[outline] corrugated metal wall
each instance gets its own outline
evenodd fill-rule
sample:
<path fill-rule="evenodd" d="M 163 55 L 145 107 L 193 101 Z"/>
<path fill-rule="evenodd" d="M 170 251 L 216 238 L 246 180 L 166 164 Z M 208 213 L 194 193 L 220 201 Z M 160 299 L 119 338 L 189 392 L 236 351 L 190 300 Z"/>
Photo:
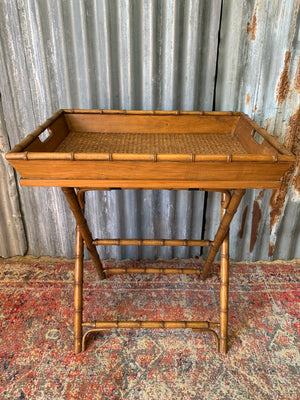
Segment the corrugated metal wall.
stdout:
<path fill-rule="evenodd" d="M 1 199 L 0 256 L 23 254 L 26 248 L 29 254 L 73 257 L 74 242 L 73 220 L 59 189 L 20 188 L 17 180 L 2 155 L 59 108 L 177 109 L 188 110 L 240 110 L 246 112 L 280 140 L 295 150 L 299 133 L 297 110 L 299 102 L 299 1 L 281 1 L 179 0 L 1 0 L 0 5 L 0 78 L 3 112 L 1 120 Z M 219 195 L 210 194 L 205 198 L 202 192 L 170 191 L 114 191 L 89 193 L 87 209 L 96 211 L 96 217 L 87 213 L 95 237 L 129 237 L 200 238 L 203 230 L 206 237 L 213 237 L 219 217 L 213 212 L 219 205 Z M 295 188 L 297 181 L 294 177 L 295 186 L 287 184 L 281 192 L 287 192 L 286 200 L 269 192 L 248 191 L 231 230 L 231 258 L 240 260 L 300 257 L 299 208 L 299 193 Z M 108 247 L 101 250 L 101 256 L 121 258 L 188 257 L 199 253 L 199 249 L 173 248 Z"/>
<path fill-rule="evenodd" d="M 300 154 L 299 76 L 300 70 L 299 1 L 288 1 L 274 0 L 237 2 L 233 0 L 225 0 L 223 8 L 216 98 L 216 109 L 231 109 L 244 111 L 290 149 L 298 154 L 298 165 Z M 300 186 L 290 173 L 283 183 L 280 192 L 262 191 L 248 191 L 239 210 L 233 232 L 235 240 L 232 244 L 236 259 L 263 260 L 272 259 L 291 259 L 300 257 Z M 244 228 L 241 229 L 242 214 L 246 215 Z"/>

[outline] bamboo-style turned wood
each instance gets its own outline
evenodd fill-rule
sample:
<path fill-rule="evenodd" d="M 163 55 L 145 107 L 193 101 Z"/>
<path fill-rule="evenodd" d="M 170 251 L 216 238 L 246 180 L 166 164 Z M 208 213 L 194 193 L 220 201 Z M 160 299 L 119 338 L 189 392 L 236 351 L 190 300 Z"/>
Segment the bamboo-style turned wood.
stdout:
<path fill-rule="evenodd" d="M 96 239 L 91 242 L 95 245 L 113 245 L 122 246 L 120 245 L 130 246 L 134 245 L 139 246 L 190 246 L 209 247 L 212 243 L 208 240 L 188 240 L 184 239 L 180 240 L 166 239 Z"/>
<path fill-rule="evenodd" d="M 218 352 L 220 348 L 220 342 L 219 337 L 214 328 L 220 327 L 220 323 L 216 322 L 202 321 L 104 321 L 82 322 L 82 307 L 83 261 L 83 242 L 77 215 L 75 255 L 75 271 L 74 294 L 74 350 L 76 355 L 86 348 L 86 339 L 89 333 L 116 328 L 190 328 L 196 331 L 205 331 L 213 334 L 216 340 L 216 347 Z M 211 241 L 205 241 L 169 240 L 160 240 L 108 239 L 97 239 L 92 241 L 92 245 L 101 244 L 137 244 L 141 245 L 146 244 L 159 245 L 192 245 L 190 244 L 210 246 Z M 196 269 L 180 268 L 181 269 L 163 268 L 133 268 L 127 267 L 125 268 L 116 268 L 106 269 L 102 272 L 107 276 L 118 273 L 164 273 L 169 274 L 173 273 L 194 274 L 200 275 L 200 271 Z M 75 212 L 79 208 L 83 219 L 84 207 L 84 196 L 86 191 L 91 190 L 90 188 L 79 188 L 74 194 L 77 200 L 77 206 L 75 203 Z M 228 191 L 221 190 L 223 198 L 223 206 L 227 207 L 230 199 L 230 195 Z M 83 328 L 90 328 L 83 334 Z M 222 351 L 227 348 L 223 344 Z M 74 204 L 72 210 L 74 214 Z"/>
<path fill-rule="evenodd" d="M 229 279 L 229 230 L 227 233 L 221 245 L 221 251 L 220 274 L 220 337 L 220 352 L 225 355 L 227 351 L 228 333 L 228 301 Z M 229 202 L 227 197 L 223 192 L 222 197 L 221 220 L 225 215 L 226 211 Z"/>
<path fill-rule="evenodd" d="M 85 188 L 77 188 L 76 193 L 79 204 L 82 211 L 84 214 L 85 202 L 85 194 L 88 190 Z"/>
<path fill-rule="evenodd" d="M 186 162 L 219 162 L 226 163 L 239 162 L 239 163 L 246 162 L 252 163 L 263 162 L 268 163 L 289 162 L 291 156 L 285 155 L 251 154 L 247 154 L 243 155 L 227 153 L 228 154 L 206 154 L 200 155 L 194 153 L 186 154 L 162 154 L 158 153 L 146 154 L 104 153 L 85 153 L 63 152 L 56 153 L 46 152 L 37 153 L 29 151 L 27 151 L 20 153 L 15 153 L 7 155 L 7 160 L 11 161 L 15 160 L 36 161 L 136 161 L 159 162 L 173 161 Z"/>
<path fill-rule="evenodd" d="M 84 327 L 104 329 L 125 328 L 123 329 L 132 328 L 152 328 L 175 329 L 181 329 L 188 328 L 192 329 L 213 328 L 217 328 L 221 325 L 217 322 L 203 321 L 116 321 L 99 321 L 95 320 L 97 321 L 83 322 L 82 325 Z"/>
<path fill-rule="evenodd" d="M 83 241 L 78 224 L 76 227 L 75 252 L 75 260 L 74 283 L 74 351 L 76 355 L 82 351 L 82 321 L 83 303 L 83 299 L 82 295 L 83 291 Z"/>
<path fill-rule="evenodd" d="M 207 331 L 211 333 L 215 336 L 218 350 L 225 354 L 227 350 L 228 301 L 228 253 L 229 249 L 228 244 L 228 228 L 238 203 L 237 199 L 243 195 L 243 190 L 235 192 L 232 197 L 228 191 L 222 190 L 222 206 L 220 232 L 225 234 L 221 254 L 221 277 L 220 300 L 220 323 L 204 321 L 104 321 L 82 322 L 82 284 L 83 242 L 79 224 L 80 217 L 77 214 L 76 253 L 75 278 L 74 305 L 74 323 L 75 345 L 75 353 L 79 353 L 83 349 L 85 349 L 85 341 L 89 333 L 108 329 L 119 328 L 189 328 L 201 331 Z M 156 245 L 184 245 L 194 244 L 198 245 L 202 244 L 216 246 L 220 237 L 217 232 L 215 240 L 212 244 L 210 241 L 197 241 L 175 240 L 159 240 L 121 239 L 97 239 L 91 242 L 92 245 L 101 244 Z M 122 268 L 114 268 L 103 270 L 106 276 L 117 273 L 187 273 L 197 274 L 201 273 L 196 269 L 148 268 L 138 268 L 124 267 Z M 73 193 L 77 201 L 77 206 L 73 204 L 72 210 L 75 215 L 79 208 L 83 220 L 84 202 L 84 195 L 88 188 L 77 189 L 77 196 Z M 220 338 L 213 328 L 220 328 Z M 89 328 L 87 332 L 82 336 L 82 328 Z M 212 262 L 210 260 L 209 269 Z"/>
<path fill-rule="evenodd" d="M 91 234 L 86 221 L 84 217 L 77 197 L 73 188 L 63 188 L 62 189 L 69 204 L 69 206 L 73 214 L 82 236 L 84 240 L 88 250 L 90 253 L 93 263 L 100 278 L 104 280 L 104 276 L 102 264 L 95 246 L 93 243 L 92 235 Z"/>
<path fill-rule="evenodd" d="M 219 226 L 213 242 L 211 245 L 210 249 L 203 268 L 201 275 L 202 280 L 205 280 L 209 274 L 212 263 L 219 249 L 222 242 L 225 238 L 228 231 L 232 219 L 245 192 L 246 191 L 242 189 L 237 189 L 239 190 L 234 190 L 233 194 Z"/>
<path fill-rule="evenodd" d="M 216 342 L 216 350 L 219 351 L 220 349 L 220 344 L 219 337 L 215 330 L 215 329 L 220 327 L 220 323 L 216 322 L 204 321 L 92 321 L 88 322 L 83 322 L 82 326 L 88 329 L 83 336 L 82 341 L 82 350 L 84 351 L 86 348 L 86 342 L 87 336 L 91 333 L 96 333 L 112 329 L 131 329 L 129 328 L 138 329 L 142 328 L 153 329 L 191 329 L 195 331 L 206 332 L 213 334 L 215 338 Z"/>
<path fill-rule="evenodd" d="M 200 270 L 196 269 L 188 268 L 143 268 L 127 267 L 111 268 L 113 267 L 104 269 L 104 272 L 106 276 L 114 275 L 119 274 L 173 274 L 189 274 L 200 275 Z"/>
<path fill-rule="evenodd" d="M 264 130 L 242 113 L 220 112 L 155 112 L 115 110 L 62 110 L 48 120 L 5 156 L 22 176 L 21 184 L 25 186 L 96 187 L 114 187 L 114 183 L 123 189 L 136 188 L 162 189 L 215 188 L 279 188 L 281 177 L 295 161 L 295 157 L 282 146 Z M 51 137 L 43 142 L 38 137 L 47 128 L 51 133 Z M 254 130 L 264 141 L 260 144 L 256 143 L 253 137 Z"/>
<path fill-rule="evenodd" d="M 290 156 L 285 155 L 251 154 L 233 154 L 229 153 L 225 154 L 196 154 L 192 153 L 184 154 L 163 154 L 157 153 L 147 154 L 105 153 L 86 153 L 64 152 L 52 153 L 54 152 L 45 152 L 37 153 L 29 151 L 24 151 L 26 152 L 9 154 L 5 157 L 10 161 L 15 160 L 37 161 L 41 160 L 46 161 L 64 161 L 136 161 L 159 162 L 173 161 L 188 162 L 221 162 L 225 163 L 240 162 L 248 162 L 253 163 L 258 162 L 273 163 L 290 161 Z"/>
<path fill-rule="evenodd" d="M 83 336 L 82 341 L 82 351 L 86 351 L 86 343 L 87 337 L 91 334 L 102 333 L 100 332 L 106 331 L 111 329 L 113 328 L 91 328 L 87 330 Z M 192 328 L 192 330 L 198 332 L 207 332 L 213 334 L 214 337 L 216 341 L 216 351 L 219 352 L 220 350 L 220 344 L 219 337 L 215 330 L 210 328 Z M 152 328 L 154 327 L 148 326 L 146 327 L 148 328 Z M 157 326 L 156 326 L 153 328 L 162 328 Z M 141 329 L 141 326 L 136 327 Z M 174 326 L 173 326 L 169 328 L 174 328 Z"/>
<path fill-rule="evenodd" d="M 64 109 L 64 114 L 77 114 L 75 113 L 84 114 L 103 114 L 114 115 L 118 114 L 123 115 L 163 115 L 176 116 L 187 115 L 208 116 L 237 116 L 241 115 L 241 112 L 225 111 L 186 111 L 176 110 L 172 111 L 160 110 L 122 110 L 100 109 Z"/>

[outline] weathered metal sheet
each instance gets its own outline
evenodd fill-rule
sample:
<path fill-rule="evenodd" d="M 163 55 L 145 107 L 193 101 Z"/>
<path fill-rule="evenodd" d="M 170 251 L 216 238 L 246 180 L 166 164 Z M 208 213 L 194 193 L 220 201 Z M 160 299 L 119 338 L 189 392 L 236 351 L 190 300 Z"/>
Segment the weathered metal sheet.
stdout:
<path fill-rule="evenodd" d="M 19 199 L 14 172 L 10 165 L 6 162 L 5 157 L 6 152 L 9 150 L 9 144 L 3 113 L 1 99 L 0 97 L 0 172 L 0 197 L 1 201 L 0 210 L 0 219 L 1 223 L 0 234 L 0 255 L 3 257 L 8 257 L 11 255 L 22 255 L 26 252 L 27 246 L 23 223 L 20 212 Z"/>
<path fill-rule="evenodd" d="M 223 4 L 216 96 L 216 108 L 223 110 L 240 110 L 245 112 L 265 128 L 298 157 L 298 169 L 287 174 L 279 191 L 247 191 L 235 220 L 240 222 L 232 225 L 231 255 L 234 259 L 259 260 L 300 258 L 299 208 L 300 208 L 299 180 L 300 113 L 299 108 L 300 45 L 299 20 L 299 1 L 248 1 L 236 2 L 232 0 L 226 0 Z"/>
<path fill-rule="evenodd" d="M 94 0 L 80 1 L 58 0 L 2 0 L 0 6 L 1 60 L 1 86 L 5 119 L 11 146 L 15 145 L 27 134 L 59 108 L 182 109 L 212 109 L 214 93 L 221 0 L 208 1 L 178 0 L 155 1 L 125 0 Z M 95 236 L 102 237 L 182 237 L 200 238 L 202 231 L 203 207 L 203 193 L 189 192 L 115 191 L 109 193 L 87 193 L 87 209 L 95 209 L 97 218 L 86 212 Z M 21 206 L 29 254 L 45 255 L 73 257 L 74 237 L 73 220 L 59 189 L 19 188 Z M 191 256 L 199 253 L 199 249 L 175 248 L 108 248 L 101 249 L 101 256 L 123 258 Z"/>
<path fill-rule="evenodd" d="M 244 111 L 297 154 L 299 164 L 299 105 L 300 77 L 299 1 L 212 0 L 81 0 L 1 0 L 0 8 L 0 81 L 5 123 L 10 145 L 14 145 L 59 108 L 101 108 L 211 110 L 215 101 L 215 109 Z M 214 211 L 219 207 L 219 196 L 209 193 L 205 202 L 203 192 L 146 191 L 112 191 L 87 194 L 87 210 L 94 209 L 96 214 L 86 213 L 95 237 L 129 237 L 200 238 L 202 231 L 202 223 L 205 219 L 205 236 L 212 239 L 220 218 Z M 73 220 L 59 189 L 19 188 L 4 160 L 1 166 L 1 190 L 6 206 L 9 192 L 14 211 L 1 205 L 1 216 L 6 222 L 0 226 L 1 235 L 9 245 L 0 246 L 2 256 L 19 254 L 24 251 L 28 242 L 28 254 L 73 257 L 74 235 Z M 231 258 L 235 260 L 256 260 L 300 258 L 299 217 L 299 173 L 292 173 L 284 179 L 281 192 L 261 191 L 248 191 L 234 220 L 231 229 Z M 127 258 L 184 257 L 199 254 L 198 248 L 106 247 L 100 250 L 103 257 Z M 18 211 L 17 192 L 22 212 Z M 9 233 L 8 226 L 13 227 L 13 233 Z M 205 218 L 202 212 L 206 203 Z M 25 228 L 22 232 L 22 220 Z"/>

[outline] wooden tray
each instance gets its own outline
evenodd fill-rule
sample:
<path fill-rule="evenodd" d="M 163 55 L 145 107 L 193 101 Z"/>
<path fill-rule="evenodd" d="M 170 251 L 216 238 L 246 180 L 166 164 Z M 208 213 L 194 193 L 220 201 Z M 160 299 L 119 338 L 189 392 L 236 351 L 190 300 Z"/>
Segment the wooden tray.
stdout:
<path fill-rule="evenodd" d="M 181 189 L 198 188 L 210 189 L 223 188 L 278 188 L 283 175 L 295 161 L 295 157 L 246 115 L 238 112 L 181 112 L 147 111 L 93 110 L 60 110 L 17 145 L 6 155 L 7 159 L 23 178 L 20 183 L 24 186 L 55 186 L 68 187 Z"/>

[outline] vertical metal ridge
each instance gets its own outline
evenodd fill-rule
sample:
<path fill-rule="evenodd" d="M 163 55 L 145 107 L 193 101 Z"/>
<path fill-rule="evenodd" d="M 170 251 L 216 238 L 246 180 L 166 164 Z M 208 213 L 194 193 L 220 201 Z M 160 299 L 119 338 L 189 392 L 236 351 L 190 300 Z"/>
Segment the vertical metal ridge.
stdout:
<path fill-rule="evenodd" d="M 101 108 L 99 107 L 110 109 L 113 103 L 111 86 L 112 88 L 111 63 L 111 50 L 109 45 L 110 41 L 109 11 L 107 1 L 105 0 L 98 1 L 94 0 L 94 16 L 95 36 L 94 35 L 95 45 L 94 49 L 95 53 L 95 60 L 96 80 L 98 85 L 97 89 L 98 89 L 96 100 L 96 108 Z"/>
<path fill-rule="evenodd" d="M 130 109 L 134 108 L 134 81 L 132 75 L 132 60 L 133 46 L 132 23 L 132 11 L 133 3 L 128 0 L 124 0 L 123 2 L 119 3 L 117 8 L 118 28 L 118 48 L 119 70 L 120 105 L 122 109 Z"/>
<path fill-rule="evenodd" d="M 60 65 L 63 83 L 59 92 L 59 104 L 66 104 L 66 108 L 71 108 L 71 102 L 72 104 L 70 81 L 68 75 L 68 61 L 66 45 L 64 38 L 64 28 L 63 11 L 61 1 L 57 0 L 57 17 L 58 25 L 56 41 L 61 45 L 60 51 L 58 51 L 58 58 L 61 53 L 61 62 L 57 64 Z"/>
<path fill-rule="evenodd" d="M 4 156 L 7 151 L 9 151 L 9 143 L 2 105 L 1 96 L 0 97 L 0 171 L 0 195 L 1 199 L 0 216 L 1 223 L 0 234 L 0 253 L 2 257 L 8 257 L 12 254 L 17 255 L 23 255 L 27 248 L 27 241 L 24 226 L 21 215 L 19 200 L 19 196 L 13 169 L 6 161 Z"/>
<path fill-rule="evenodd" d="M 163 31 L 162 32 L 163 39 L 162 44 L 162 74 L 164 78 L 161 83 L 162 85 L 162 101 L 161 99 L 162 109 L 168 110 L 177 109 L 176 99 L 177 87 L 177 76 L 178 72 L 177 65 L 177 56 L 180 38 L 177 36 L 177 32 L 175 28 L 178 21 L 178 0 L 167 0 L 163 3 L 162 16 L 164 22 L 162 26 Z"/>
<path fill-rule="evenodd" d="M 74 47 L 75 51 L 75 61 L 77 64 L 78 77 L 77 78 L 79 82 L 79 90 L 80 108 L 91 108 L 91 96 L 90 89 L 91 81 L 89 78 L 89 66 L 88 53 L 90 50 L 87 39 L 86 12 L 86 7 L 85 2 L 80 1 L 78 7 L 74 7 L 74 15 L 73 24 L 73 28 L 75 43 Z"/>
<path fill-rule="evenodd" d="M 52 102 L 49 80 L 47 73 L 47 55 L 45 54 L 46 48 L 44 45 L 44 39 L 41 27 L 38 8 L 35 13 L 30 10 L 24 1 L 23 6 L 18 9 L 21 30 L 24 32 L 31 31 L 33 35 L 22 35 L 24 42 L 24 49 L 28 80 L 30 87 L 30 91 L 31 101 L 35 120 L 41 121 L 46 118 L 45 108 L 42 105 L 47 104 L 48 108 Z M 47 3 L 43 4 L 47 7 Z M 34 40 L 35 36 L 38 40 Z M 44 85 L 40 85 L 43 81 Z M 48 27 L 48 21 L 46 23 Z"/>
<path fill-rule="evenodd" d="M 200 30 L 201 28 L 201 24 L 197 23 L 200 19 L 200 12 L 201 8 L 199 2 L 187 1 L 184 11 L 183 34 L 182 62 L 181 79 L 181 100 L 180 109 L 185 110 L 194 110 L 196 107 L 196 101 L 198 93 L 199 77 L 198 78 L 199 68 L 199 51 L 201 40 Z"/>
<path fill-rule="evenodd" d="M 80 108 L 81 104 L 80 95 L 80 90 L 79 67 L 77 58 L 76 45 L 76 35 L 74 26 L 75 22 L 74 10 L 67 2 L 63 2 L 62 4 L 64 23 L 64 34 L 65 48 L 67 52 L 68 77 L 70 90 L 70 95 L 72 99 L 72 107 L 76 107 Z"/>
<path fill-rule="evenodd" d="M 142 108 L 146 110 L 154 110 L 156 102 L 155 100 L 157 83 L 156 58 L 156 43 L 155 39 L 156 35 L 156 29 L 155 29 L 157 18 L 157 1 L 146 0 L 141 3 L 141 33 L 139 47 L 140 45 L 140 60 L 139 64 L 142 65 L 141 70 L 141 100 Z"/>

